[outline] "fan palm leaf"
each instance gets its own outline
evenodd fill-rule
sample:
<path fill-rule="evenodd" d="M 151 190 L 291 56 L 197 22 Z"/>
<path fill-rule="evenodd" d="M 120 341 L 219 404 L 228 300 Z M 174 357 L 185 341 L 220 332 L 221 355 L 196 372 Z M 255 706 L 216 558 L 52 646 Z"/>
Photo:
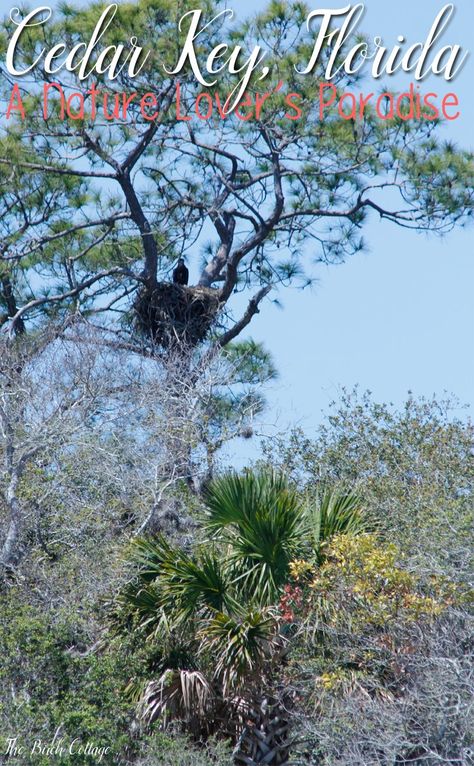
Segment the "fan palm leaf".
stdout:
<path fill-rule="evenodd" d="M 287 579 L 289 562 L 294 558 L 300 548 L 304 526 L 304 508 L 296 491 L 290 487 L 283 476 L 269 472 L 260 473 L 228 474 L 212 482 L 205 495 L 206 514 L 204 524 L 210 535 L 228 546 L 228 560 L 233 566 L 233 576 L 247 592 L 255 597 L 261 603 L 270 604 L 277 597 L 279 590 Z"/>
<path fill-rule="evenodd" d="M 158 679 L 150 682 L 146 688 L 141 702 L 140 709 L 141 716 L 148 724 L 161 717 L 165 726 L 168 720 L 179 720 L 187 724 L 199 725 L 203 721 L 212 709 L 214 701 L 214 695 L 210 685 L 205 677 L 201 672 L 194 670 L 177 670 L 169 669 L 164 671 Z"/>
<path fill-rule="evenodd" d="M 165 626 L 169 630 L 175 629 L 183 625 L 201 611 L 212 613 L 225 609 L 229 610 L 239 607 L 232 595 L 227 567 L 212 548 L 208 550 L 198 550 L 197 555 L 193 556 L 178 548 L 174 548 L 161 536 L 153 540 L 144 540 L 138 539 L 133 542 L 131 561 L 135 566 L 136 576 L 118 595 L 116 602 L 127 607 L 134 615 L 136 624 L 145 629 L 156 632 L 160 626 Z"/>
<path fill-rule="evenodd" d="M 219 613 L 215 614 L 210 620 L 203 623 L 198 634 L 200 642 L 200 653 L 213 657 L 214 677 L 222 687 L 224 697 L 239 690 L 243 682 L 248 686 L 252 678 L 260 683 L 263 681 L 262 670 L 268 663 L 277 646 L 276 641 L 275 621 L 268 609 L 250 609 L 240 617 Z"/>
<path fill-rule="evenodd" d="M 311 546 L 313 557 L 319 564 L 323 557 L 324 546 L 333 536 L 344 534 L 358 535 L 368 530 L 368 522 L 363 513 L 360 497 L 356 493 L 333 487 L 326 487 L 318 492 L 307 506 L 306 515 L 306 536 Z"/>

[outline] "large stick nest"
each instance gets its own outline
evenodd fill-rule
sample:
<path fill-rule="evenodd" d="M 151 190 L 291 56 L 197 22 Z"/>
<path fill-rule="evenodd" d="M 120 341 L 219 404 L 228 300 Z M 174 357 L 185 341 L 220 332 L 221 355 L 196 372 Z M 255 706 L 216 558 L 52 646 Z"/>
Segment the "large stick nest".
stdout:
<path fill-rule="evenodd" d="M 180 343 L 194 346 L 204 339 L 214 321 L 219 308 L 219 295 L 216 289 L 197 286 L 188 287 L 169 283 L 157 283 L 154 288 L 143 288 L 138 295 L 134 306 L 138 327 L 143 334 L 152 339 L 154 343 L 167 347 Z"/>

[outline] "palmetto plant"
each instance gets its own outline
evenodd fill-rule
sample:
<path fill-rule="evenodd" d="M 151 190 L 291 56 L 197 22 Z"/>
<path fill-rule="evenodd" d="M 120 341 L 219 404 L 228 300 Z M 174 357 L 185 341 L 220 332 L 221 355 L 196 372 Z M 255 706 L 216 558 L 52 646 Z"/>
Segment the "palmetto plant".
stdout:
<path fill-rule="evenodd" d="M 288 639 L 282 635 L 278 603 L 289 576 L 289 564 L 302 555 L 316 561 L 321 554 L 321 543 L 335 532 L 355 531 L 363 525 L 355 498 L 327 492 L 315 508 L 308 506 L 281 475 L 263 471 L 258 473 L 230 474 L 215 480 L 206 491 L 203 524 L 205 539 L 190 552 L 170 545 L 163 537 L 136 540 L 133 545 L 134 578 L 117 596 L 114 615 L 115 623 L 142 633 L 145 639 L 159 643 L 164 658 L 159 679 L 149 683 L 142 697 L 141 712 L 146 721 L 178 719 L 184 727 L 198 737 L 218 731 L 236 740 L 235 763 L 285 764 L 289 751 L 288 693 L 276 693 Z"/>

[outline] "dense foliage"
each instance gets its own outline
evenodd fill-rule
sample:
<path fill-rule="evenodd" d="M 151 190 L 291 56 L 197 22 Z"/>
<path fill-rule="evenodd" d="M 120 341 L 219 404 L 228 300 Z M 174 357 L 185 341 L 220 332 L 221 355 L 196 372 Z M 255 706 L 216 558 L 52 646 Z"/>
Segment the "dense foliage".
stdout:
<path fill-rule="evenodd" d="M 304 764 L 469 763 L 471 751 L 472 641 L 469 533 L 472 522 L 471 425 L 451 415 L 448 402 L 410 400 L 402 411 L 374 404 L 369 396 L 349 395 L 337 406 L 316 438 L 309 440 L 299 431 L 265 446 L 265 467 L 239 475 L 223 473 L 205 487 L 202 499 L 194 497 L 183 478 L 168 491 L 168 525 L 158 535 L 136 536 L 147 513 L 131 485 L 127 502 L 117 500 L 110 456 L 94 451 L 94 483 L 69 507 L 67 500 L 91 478 L 87 444 L 81 443 L 81 475 L 72 452 L 60 475 L 65 502 L 61 508 L 45 494 L 51 483 L 47 461 L 22 477 L 20 497 L 43 497 L 44 509 L 26 518 L 22 534 L 22 556 L 3 578 L 1 627 L 2 747 L 13 734 L 24 742 L 80 739 L 110 750 L 103 755 L 103 764 L 190 765 L 258 762 L 272 751 L 275 763 L 294 762 Z M 56 762 L 95 763 L 93 756 L 66 756 Z M 35 762 L 48 764 L 48 756 L 35 755 Z M 33 755 L 12 761 L 29 765 Z M 175 518 L 190 519 L 182 528 Z"/>

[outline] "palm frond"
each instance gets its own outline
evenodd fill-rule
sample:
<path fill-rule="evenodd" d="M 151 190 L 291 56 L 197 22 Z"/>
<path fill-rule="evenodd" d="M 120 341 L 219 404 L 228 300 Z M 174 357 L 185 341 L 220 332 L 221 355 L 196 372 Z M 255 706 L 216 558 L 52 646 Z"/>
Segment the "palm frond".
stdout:
<path fill-rule="evenodd" d="M 317 492 L 316 496 L 308 503 L 306 512 L 307 524 L 307 539 L 311 542 L 313 556 L 319 563 L 323 556 L 324 546 L 334 535 L 347 534 L 358 535 L 368 530 L 369 524 L 363 512 L 361 500 L 356 493 L 333 487 L 327 487 Z"/>
<path fill-rule="evenodd" d="M 211 614 L 217 611 L 230 610 L 237 606 L 233 598 L 227 566 L 213 549 L 198 549 L 194 557 L 177 547 L 172 546 L 161 536 L 152 540 L 142 539 L 134 541 L 131 560 L 134 577 L 120 592 L 114 601 L 123 615 L 133 615 L 134 624 L 140 627 L 149 636 L 182 628 L 200 612 Z"/>
<path fill-rule="evenodd" d="M 175 550 L 169 543 L 163 535 L 159 535 L 153 538 L 135 538 L 131 544 L 131 552 L 129 558 L 129 563 L 132 568 L 136 570 L 141 581 L 146 582 L 151 582 L 159 576 L 166 561 L 173 561 L 175 554 Z"/>
<path fill-rule="evenodd" d="M 214 695 L 211 687 L 204 675 L 198 671 L 168 669 L 163 672 L 159 679 L 148 683 L 139 706 L 141 718 L 148 723 L 152 723 L 160 718 L 164 728 L 171 721 L 176 720 L 186 723 L 188 729 L 205 722 L 206 718 L 214 704 Z"/>
<path fill-rule="evenodd" d="M 201 627 L 199 634 L 201 652 L 211 656 L 214 662 L 214 677 L 222 686 L 224 697 L 236 692 L 243 680 L 247 685 L 253 677 L 261 684 L 262 680 L 261 673 L 276 646 L 275 619 L 267 609 L 250 609 L 241 619 L 221 613 L 217 614 Z"/>
<path fill-rule="evenodd" d="M 225 566 L 212 550 L 208 552 L 203 552 L 195 559 L 181 551 L 176 550 L 174 560 L 165 562 L 158 580 L 161 590 L 163 603 L 173 616 L 175 622 L 180 623 L 190 619 L 197 612 L 202 609 L 213 612 L 232 607 L 232 598 Z"/>
<path fill-rule="evenodd" d="M 228 474 L 212 482 L 207 491 L 205 499 L 207 513 L 204 524 L 211 536 L 228 545 L 229 562 L 235 567 L 236 580 L 246 592 L 255 594 L 260 601 L 269 604 L 277 595 L 279 589 L 287 579 L 289 562 L 294 558 L 300 548 L 304 523 L 304 510 L 297 492 L 289 486 L 283 475 L 263 471 L 259 473 Z"/>

